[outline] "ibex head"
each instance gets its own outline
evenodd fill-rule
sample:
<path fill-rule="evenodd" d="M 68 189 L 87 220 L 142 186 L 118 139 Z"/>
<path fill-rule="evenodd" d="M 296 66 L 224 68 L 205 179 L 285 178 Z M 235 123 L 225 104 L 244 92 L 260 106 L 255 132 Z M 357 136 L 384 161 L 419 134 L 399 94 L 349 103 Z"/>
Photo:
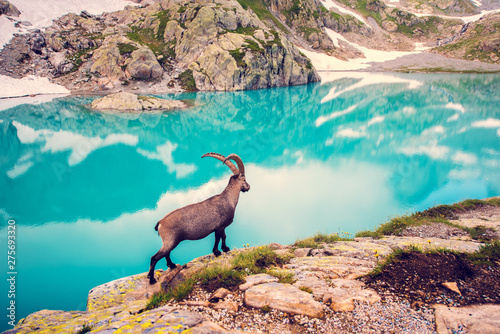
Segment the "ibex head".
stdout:
<path fill-rule="evenodd" d="M 231 179 L 237 181 L 240 186 L 240 190 L 243 192 L 246 192 L 250 190 L 250 186 L 246 181 L 244 165 L 240 157 L 235 154 L 231 154 L 226 157 L 220 154 L 211 152 L 212 153 L 206 153 L 201 157 L 212 157 L 217 159 L 221 161 L 230 168 L 233 173 Z M 234 164 L 230 160 L 236 161 L 238 167 L 234 166 Z"/>

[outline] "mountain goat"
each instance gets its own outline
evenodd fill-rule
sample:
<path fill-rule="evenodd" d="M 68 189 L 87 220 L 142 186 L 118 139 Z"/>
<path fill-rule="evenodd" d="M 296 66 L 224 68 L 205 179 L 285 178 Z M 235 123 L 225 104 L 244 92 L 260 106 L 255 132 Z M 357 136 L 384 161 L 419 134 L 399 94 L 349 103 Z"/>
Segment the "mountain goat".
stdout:
<path fill-rule="evenodd" d="M 233 221 L 236 206 L 238 202 L 240 191 L 245 192 L 249 191 L 250 187 L 246 180 L 244 166 L 240 157 L 234 153 L 226 157 L 217 153 L 206 153 L 202 157 L 212 157 L 221 161 L 230 168 L 233 173 L 226 188 L 219 194 L 198 203 L 192 204 L 173 211 L 167 215 L 157 223 L 155 227 L 162 239 L 163 245 L 155 255 L 151 257 L 150 268 L 148 275 L 151 284 L 155 283 L 154 271 L 156 263 L 165 256 L 168 267 L 172 269 L 177 266 L 170 260 L 170 253 L 181 241 L 188 240 L 198 240 L 204 238 L 215 231 L 215 243 L 213 249 L 213 254 L 219 257 L 221 253 L 218 249 L 219 242 L 222 238 L 222 251 L 227 252 L 230 250 L 226 244 L 226 239 L 225 228 L 230 225 Z M 238 167 L 237 169 L 230 160 L 235 161 Z"/>

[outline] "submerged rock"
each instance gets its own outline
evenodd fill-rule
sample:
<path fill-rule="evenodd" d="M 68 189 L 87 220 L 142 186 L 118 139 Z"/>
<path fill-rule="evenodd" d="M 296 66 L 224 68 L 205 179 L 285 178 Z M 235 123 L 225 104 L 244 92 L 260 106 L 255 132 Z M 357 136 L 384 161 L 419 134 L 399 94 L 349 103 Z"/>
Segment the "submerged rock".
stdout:
<path fill-rule="evenodd" d="M 97 110 L 107 110 L 126 111 L 130 112 L 147 110 L 151 111 L 156 110 L 164 110 L 181 109 L 187 107 L 184 102 L 176 100 L 169 100 L 146 96 L 138 96 L 134 94 L 126 92 L 121 92 L 119 93 L 111 94 L 93 101 L 90 108 Z"/>

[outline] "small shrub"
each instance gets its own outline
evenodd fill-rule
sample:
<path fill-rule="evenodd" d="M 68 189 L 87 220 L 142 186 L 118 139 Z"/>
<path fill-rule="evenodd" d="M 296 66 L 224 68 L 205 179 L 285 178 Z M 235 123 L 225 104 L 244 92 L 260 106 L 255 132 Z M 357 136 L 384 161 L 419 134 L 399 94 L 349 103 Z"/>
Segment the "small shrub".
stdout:
<path fill-rule="evenodd" d="M 264 305 L 266 306 L 261 307 L 261 311 L 265 313 L 269 313 L 271 310 L 270 306 L 268 305 Z"/>
<path fill-rule="evenodd" d="M 181 86 L 181 87 L 187 91 L 197 91 L 196 83 L 193 75 L 192 70 L 189 69 L 179 74 L 179 78 Z"/>
<path fill-rule="evenodd" d="M 311 288 L 303 286 L 302 285 L 299 289 L 302 291 L 312 294 L 313 292 Z"/>
<path fill-rule="evenodd" d="M 194 278 L 188 278 L 174 288 L 167 291 L 162 291 L 153 295 L 146 306 L 146 310 L 150 310 L 158 307 L 164 304 L 170 300 L 173 299 L 177 301 L 183 300 L 185 298 L 191 293 L 194 288 L 196 281 Z"/>
<path fill-rule="evenodd" d="M 214 291 L 221 287 L 231 290 L 243 283 L 244 281 L 242 273 L 235 270 L 229 267 L 213 266 L 215 267 L 209 267 L 197 275 L 197 278 L 201 285 L 204 289 L 210 292 Z"/>
<path fill-rule="evenodd" d="M 496 263 L 498 264 L 500 260 L 500 241 L 496 240 L 491 243 L 488 243 L 484 245 L 480 246 L 478 251 L 474 253 L 469 254 L 469 258 L 476 264 L 482 264 L 493 265 Z"/>
<path fill-rule="evenodd" d="M 93 326 L 86 324 L 83 327 L 75 333 L 76 334 L 82 334 L 90 332 L 92 330 Z"/>
<path fill-rule="evenodd" d="M 125 43 L 118 43 L 118 47 L 120 55 L 122 55 L 126 54 L 131 53 L 136 50 L 139 49 L 133 45 Z"/>
<path fill-rule="evenodd" d="M 331 234 L 324 234 L 318 232 L 312 237 L 296 241 L 294 244 L 294 248 L 322 248 L 321 243 L 333 243 L 339 241 L 347 241 L 352 239 L 345 237 L 340 237 L 337 233 Z M 343 232 L 344 235 L 347 236 L 350 234 Z"/>
<path fill-rule="evenodd" d="M 281 266 L 289 261 L 289 258 L 285 257 L 279 255 L 267 246 L 262 246 L 253 249 L 249 251 L 239 253 L 235 256 L 233 260 L 232 265 L 234 269 L 239 271 L 243 271 L 247 274 L 256 274 L 266 272 L 266 268 L 270 266 Z"/>
<path fill-rule="evenodd" d="M 296 282 L 293 273 L 285 271 L 275 270 L 268 270 L 267 273 L 272 276 L 273 276 L 279 279 L 279 283 L 288 284 L 292 284 Z"/>

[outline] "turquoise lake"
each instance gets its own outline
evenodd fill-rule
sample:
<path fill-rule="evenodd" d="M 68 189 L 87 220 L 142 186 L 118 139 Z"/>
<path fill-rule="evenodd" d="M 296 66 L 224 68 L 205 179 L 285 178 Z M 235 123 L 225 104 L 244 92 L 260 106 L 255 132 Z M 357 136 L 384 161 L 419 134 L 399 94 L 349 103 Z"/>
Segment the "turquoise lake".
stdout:
<path fill-rule="evenodd" d="M 103 114 L 89 111 L 86 107 L 95 97 L 63 97 L 45 103 L 12 105 L 12 101 L 0 100 L 0 240 L 3 272 L 7 273 L 7 220 L 16 221 L 16 320 L 40 309 L 85 310 L 87 292 L 94 286 L 125 276 L 147 271 L 150 258 L 162 245 L 154 229 L 156 222 L 172 210 L 217 194 L 226 186 L 231 172 L 216 159 L 200 157 L 206 152 L 237 153 L 244 161 L 250 192 L 241 194 L 234 222 L 227 230 L 229 248 L 278 242 L 286 244 L 318 232 L 354 232 L 373 228 L 392 217 L 439 204 L 448 204 L 468 198 L 482 198 L 500 195 L 500 75 L 458 74 L 355 74 L 343 78 L 339 75 L 322 84 L 230 93 L 196 93 L 168 95 L 172 98 L 194 101 L 195 107 L 180 111 L 137 115 Z M 213 235 L 203 240 L 181 243 L 172 253 L 172 260 L 180 264 L 212 251 Z M 7 305 L 7 283 L 4 278 L 1 287 L 3 305 Z M 0 330 L 10 329 L 3 312 Z M 156 267 L 167 269 L 164 259 Z"/>

